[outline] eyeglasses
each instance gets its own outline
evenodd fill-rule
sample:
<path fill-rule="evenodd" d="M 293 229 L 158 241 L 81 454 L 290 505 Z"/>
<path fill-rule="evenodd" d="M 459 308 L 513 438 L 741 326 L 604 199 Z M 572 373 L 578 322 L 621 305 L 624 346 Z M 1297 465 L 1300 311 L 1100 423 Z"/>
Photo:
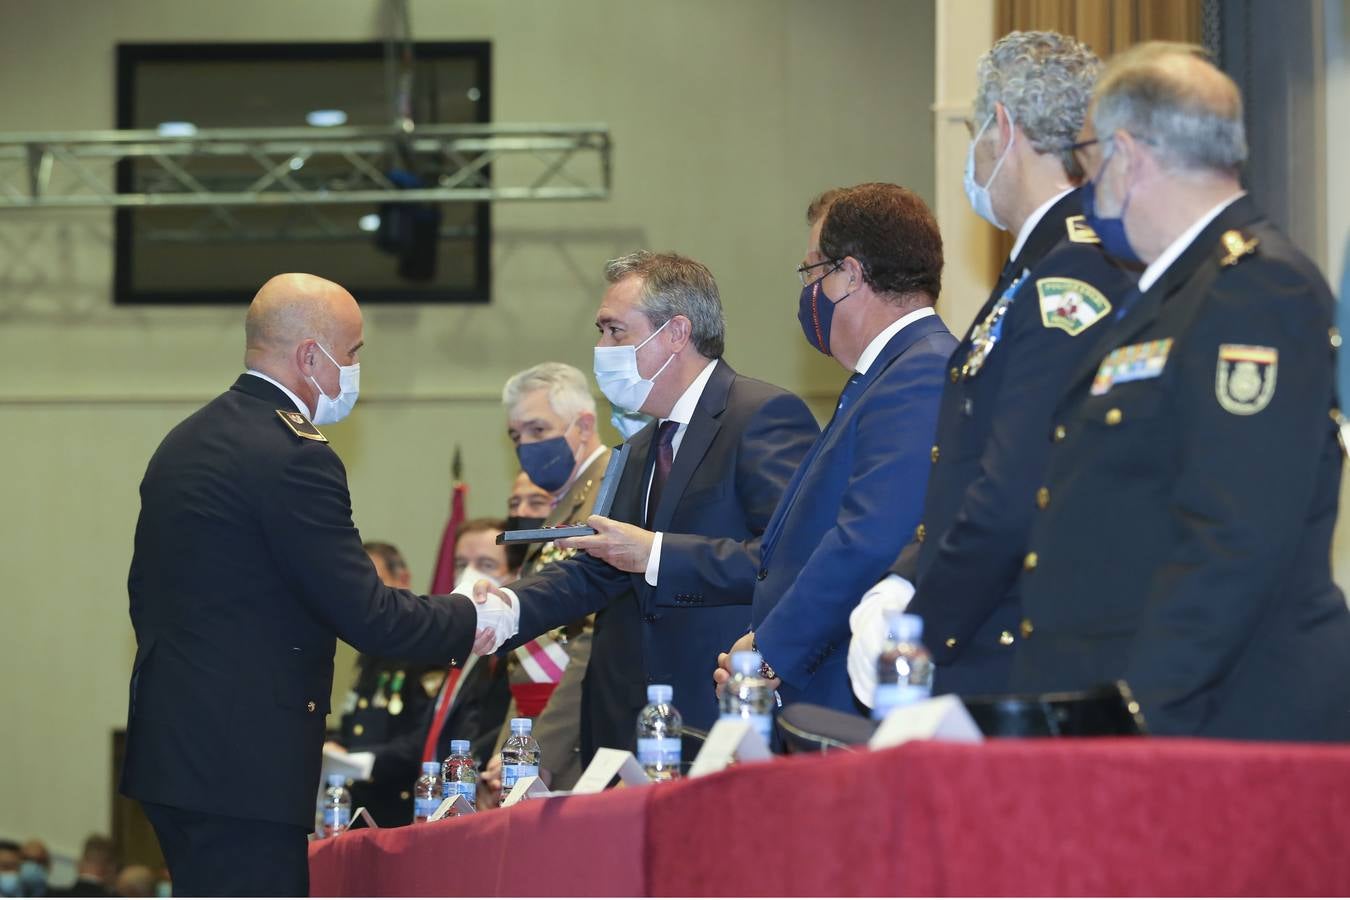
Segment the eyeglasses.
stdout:
<path fill-rule="evenodd" d="M 828 259 L 812 264 L 799 266 L 796 270 L 802 285 L 805 286 L 818 279 L 815 277 L 808 277 L 808 273 L 812 270 L 827 265 L 834 265 L 837 269 L 839 260 L 832 259 Z M 831 273 L 827 272 L 818 277 L 823 277 Z"/>
<path fill-rule="evenodd" d="M 1070 153 L 1083 171 L 1086 172 L 1089 170 L 1089 161 L 1085 155 L 1085 151 L 1092 147 L 1100 145 L 1103 142 L 1097 138 L 1092 138 L 1068 145 L 1065 150 Z"/>

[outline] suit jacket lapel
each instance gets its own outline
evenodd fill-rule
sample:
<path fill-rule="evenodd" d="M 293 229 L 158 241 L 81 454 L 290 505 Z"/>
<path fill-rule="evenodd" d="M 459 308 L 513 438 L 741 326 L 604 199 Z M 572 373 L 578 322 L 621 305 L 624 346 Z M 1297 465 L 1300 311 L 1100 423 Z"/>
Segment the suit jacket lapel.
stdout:
<path fill-rule="evenodd" d="M 683 436 L 653 517 L 653 530 L 665 530 L 673 517 L 675 508 L 721 426 L 720 415 L 725 409 L 730 386 L 736 374 L 728 364 L 719 360 L 706 384 Z"/>

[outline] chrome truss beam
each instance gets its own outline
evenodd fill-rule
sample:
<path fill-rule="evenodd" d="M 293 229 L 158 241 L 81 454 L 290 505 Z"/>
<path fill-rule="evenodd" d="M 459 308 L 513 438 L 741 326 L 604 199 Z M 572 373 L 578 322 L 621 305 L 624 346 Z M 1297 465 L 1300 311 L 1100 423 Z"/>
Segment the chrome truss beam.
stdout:
<path fill-rule="evenodd" d="M 606 200 L 611 187 L 612 145 L 606 125 L 519 124 L 398 127 L 365 127 L 202 130 L 186 137 L 165 137 L 154 131 L 107 131 L 40 134 L 0 134 L 0 209 L 207 207 L 228 218 L 227 207 L 302 206 L 404 202 Z M 400 169 L 414 168 L 429 183 L 417 188 L 400 188 L 389 178 L 396 159 Z M 118 191 L 117 163 L 129 163 L 130 187 Z"/>

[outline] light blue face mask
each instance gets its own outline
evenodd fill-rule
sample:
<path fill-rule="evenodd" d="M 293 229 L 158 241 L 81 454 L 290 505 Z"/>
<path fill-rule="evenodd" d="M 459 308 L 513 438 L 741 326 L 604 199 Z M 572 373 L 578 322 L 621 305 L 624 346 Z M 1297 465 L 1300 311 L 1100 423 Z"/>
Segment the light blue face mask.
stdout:
<path fill-rule="evenodd" d="M 21 864 L 19 871 L 20 880 L 25 894 L 32 896 L 44 891 L 48 883 L 48 877 L 47 870 L 35 860 L 24 860 Z"/>
<path fill-rule="evenodd" d="M 964 174 L 964 189 L 974 212 L 1000 230 L 1006 230 L 1006 226 L 999 221 L 993 208 L 992 199 L 989 189 L 1000 170 L 1015 141 L 1016 133 L 1012 113 L 1007 112 L 1011 135 L 1008 145 L 999 156 L 991 173 L 984 185 L 978 184 L 975 179 L 975 166 L 974 157 L 975 147 L 991 123 L 995 122 L 995 115 L 991 114 L 986 120 L 970 143 Z"/>
<path fill-rule="evenodd" d="M 645 414 L 630 412 L 613 405 L 610 422 L 626 442 L 653 421 L 653 417 Z"/>
<path fill-rule="evenodd" d="M 17 897 L 21 896 L 20 884 L 21 884 L 19 872 L 15 871 L 8 871 L 4 872 L 0 872 L 0 896 L 9 897 Z"/>

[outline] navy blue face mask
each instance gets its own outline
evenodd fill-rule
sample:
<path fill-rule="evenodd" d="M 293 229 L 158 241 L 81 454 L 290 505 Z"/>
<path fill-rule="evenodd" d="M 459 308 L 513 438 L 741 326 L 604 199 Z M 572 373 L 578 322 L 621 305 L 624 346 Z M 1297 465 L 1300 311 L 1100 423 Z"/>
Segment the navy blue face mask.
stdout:
<path fill-rule="evenodd" d="M 566 484 L 576 464 L 573 451 L 563 435 L 533 443 L 521 443 L 516 449 L 521 466 L 532 482 L 550 493 L 555 493 Z"/>
<path fill-rule="evenodd" d="M 823 279 L 839 268 L 836 262 L 835 268 L 803 287 L 799 296 L 799 305 L 798 318 L 806 339 L 815 349 L 830 357 L 830 336 L 832 319 L 835 306 L 851 296 L 852 291 L 836 300 L 831 300 L 823 291 Z"/>
<path fill-rule="evenodd" d="M 1123 221 L 1129 203 L 1130 193 L 1128 189 L 1121 206 L 1121 210 L 1118 216 L 1109 218 L 1100 217 L 1096 211 L 1095 182 L 1090 180 L 1084 184 L 1082 197 L 1084 218 L 1100 240 L 1103 251 L 1122 262 L 1137 264 L 1143 263 L 1128 240 Z M 1109 155 L 1102 163 L 1098 171 L 1098 178 L 1110 159 Z"/>

